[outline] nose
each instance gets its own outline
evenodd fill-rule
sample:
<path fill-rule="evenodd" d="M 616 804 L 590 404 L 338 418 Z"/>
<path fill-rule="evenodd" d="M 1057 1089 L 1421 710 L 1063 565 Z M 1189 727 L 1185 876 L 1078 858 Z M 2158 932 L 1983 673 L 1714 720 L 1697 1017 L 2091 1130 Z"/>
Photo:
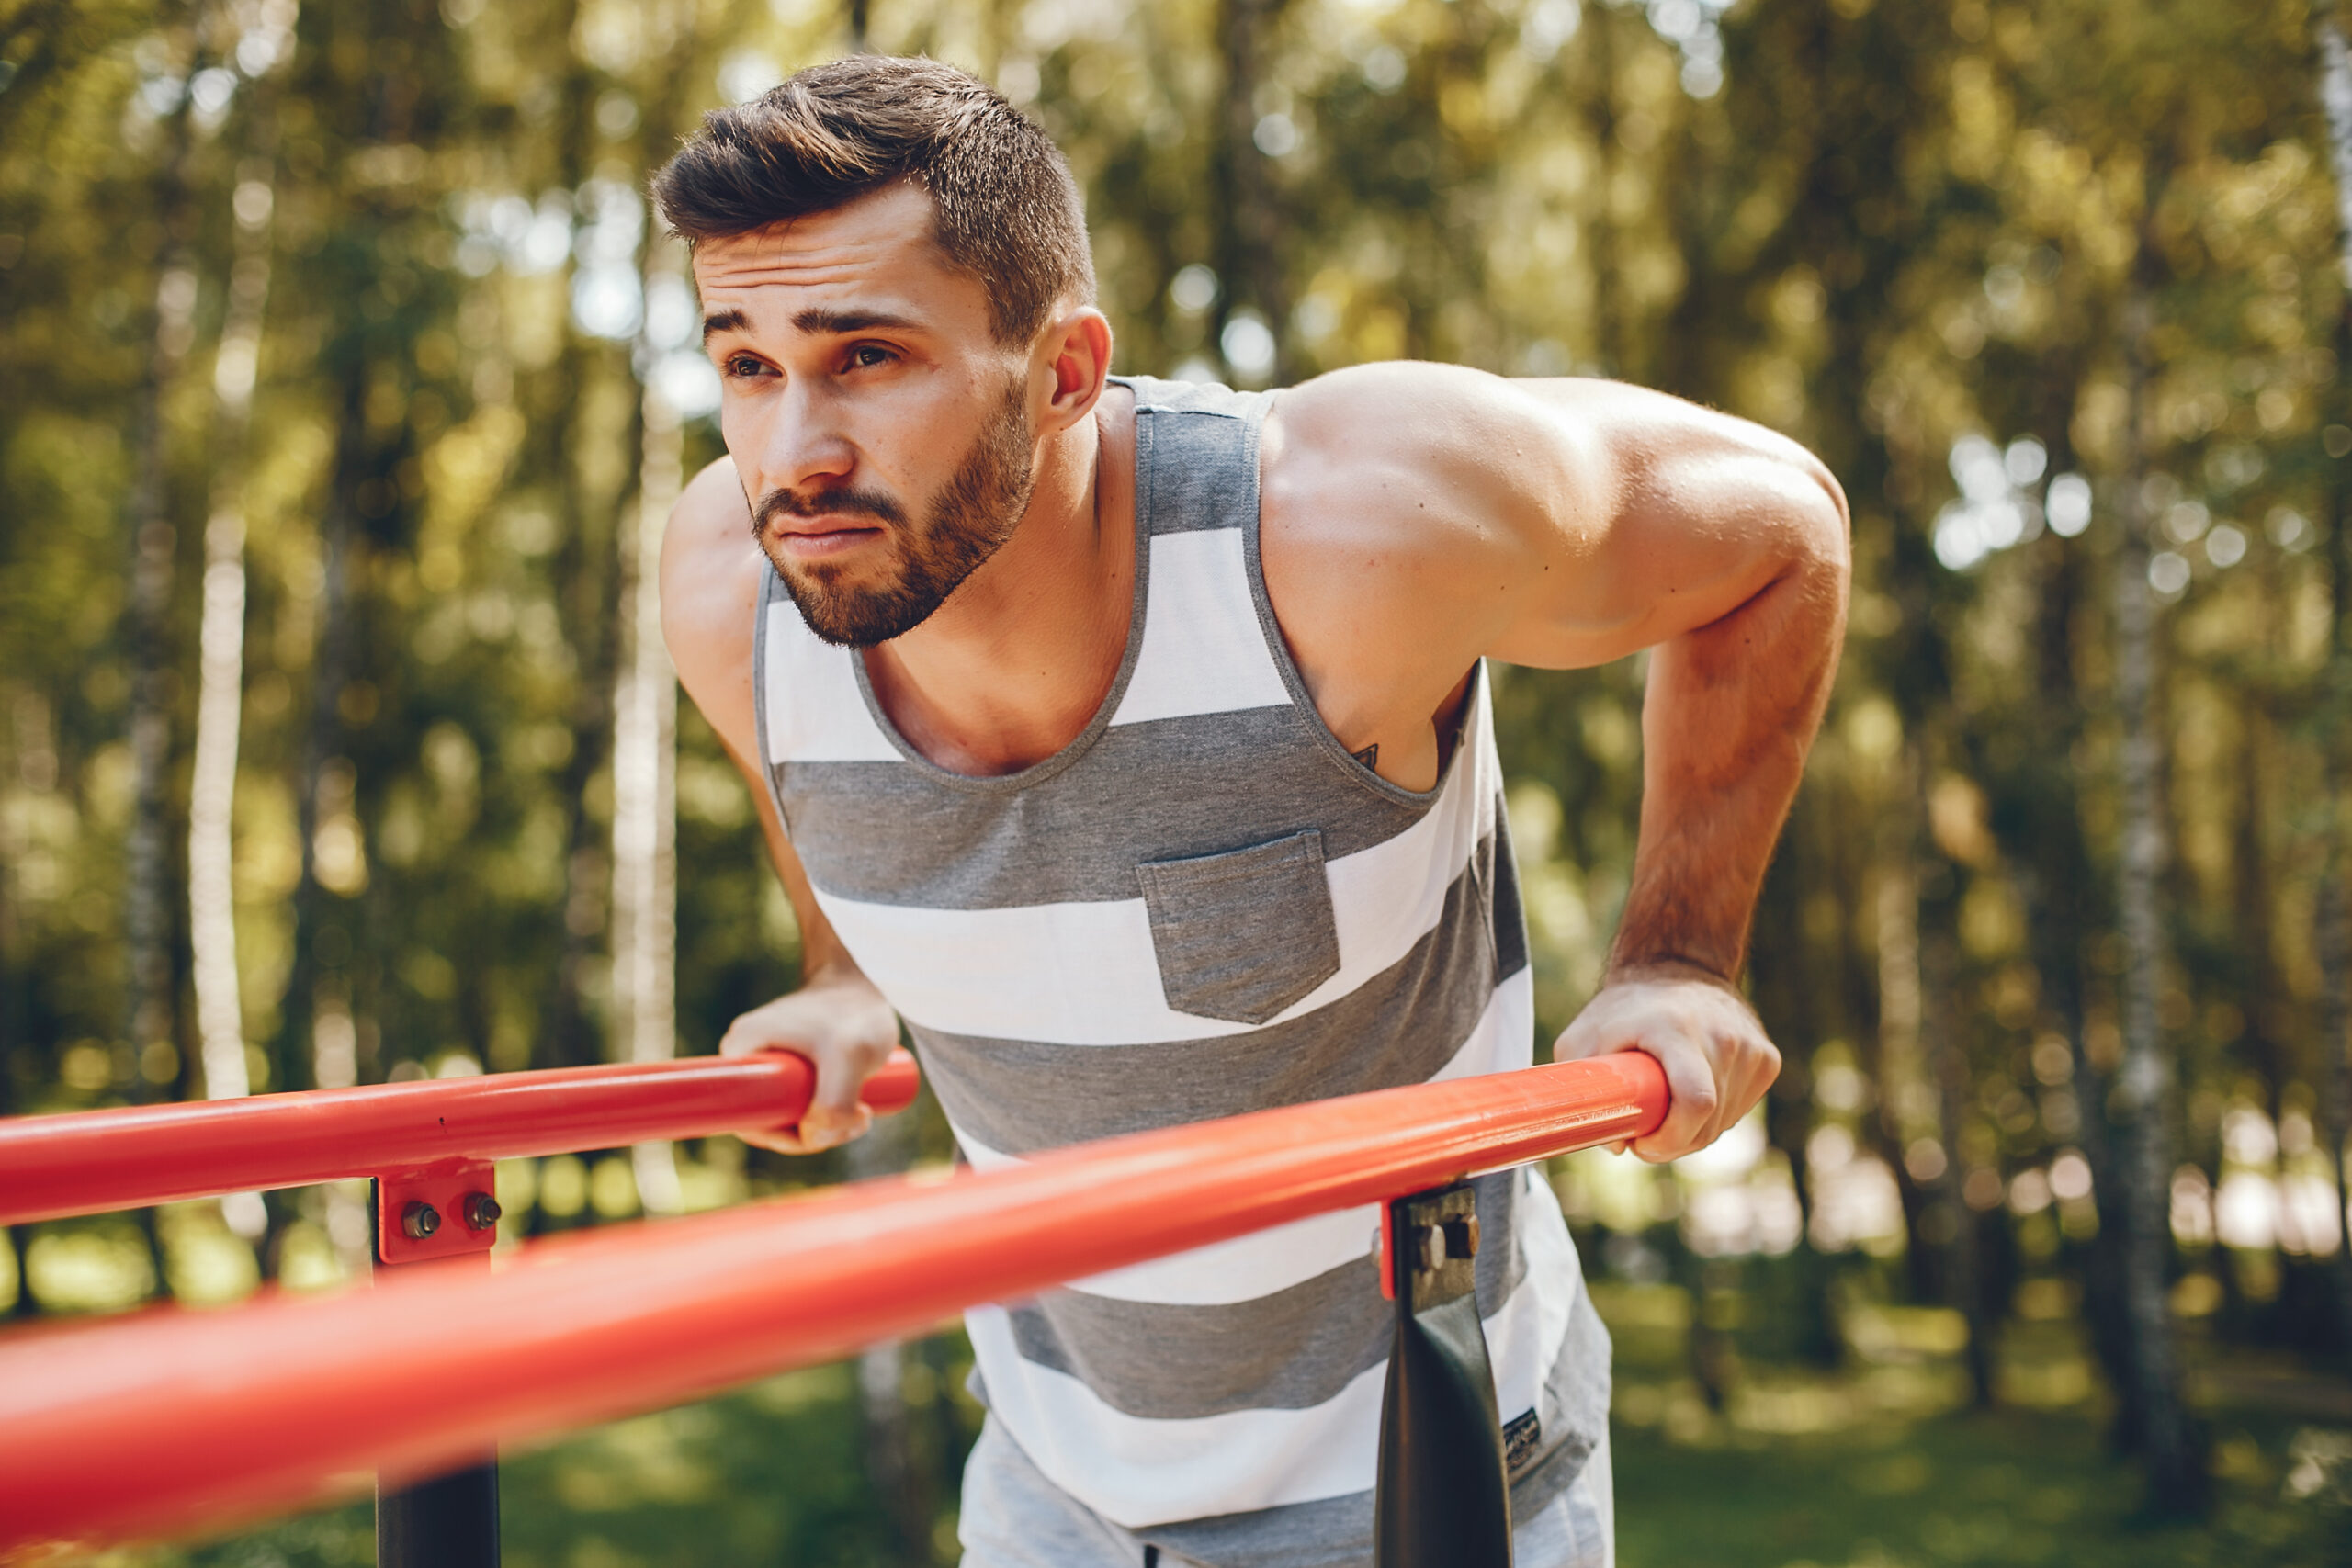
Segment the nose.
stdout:
<path fill-rule="evenodd" d="M 795 378 L 763 411 L 763 426 L 749 445 L 757 453 L 759 493 L 779 489 L 798 491 L 846 484 L 857 467 L 857 451 L 840 421 L 838 405 L 804 378 Z"/>

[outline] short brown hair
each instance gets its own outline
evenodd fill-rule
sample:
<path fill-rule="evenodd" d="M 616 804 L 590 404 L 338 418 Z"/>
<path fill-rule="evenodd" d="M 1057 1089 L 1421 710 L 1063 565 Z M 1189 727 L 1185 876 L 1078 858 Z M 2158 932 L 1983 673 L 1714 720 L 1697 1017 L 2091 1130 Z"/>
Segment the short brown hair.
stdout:
<path fill-rule="evenodd" d="M 925 190 L 933 201 L 935 240 L 949 264 L 979 278 L 988 288 L 992 332 L 1001 343 L 1022 342 L 1040 329 L 1059 300 L 1094 301 L 1095 282 L 1079 190 L 1059 151 L 1044 132 L 981 81 L 958 69 L 931 60 L 858 55 L 808 68 L 752 101 L 707 114 L 701 128 L 652 179 L 653 197 L 673 230 L 690 243 L 739 235 L 775 222 L 832 210 L 903 178 Z"/>

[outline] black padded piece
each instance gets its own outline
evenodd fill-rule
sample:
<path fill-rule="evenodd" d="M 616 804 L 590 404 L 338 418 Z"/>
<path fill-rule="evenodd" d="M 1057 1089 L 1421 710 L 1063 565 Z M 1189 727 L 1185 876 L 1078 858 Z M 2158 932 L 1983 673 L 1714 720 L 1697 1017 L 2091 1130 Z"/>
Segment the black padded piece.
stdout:
<path fill-rule="evenodd" d="M 1464 1183 L 1395 1201 L 1389 1212 L 1390 1258 L 1396 1297 L 1396 1329 L 1384 1400 L 1374 1523 L 1374 1568 L 1510 1568 L 1511 1562 L 1510 1504 L 1503 1440 L 1475 1289 L 1476 1208 L 1473 1189 Z"/>

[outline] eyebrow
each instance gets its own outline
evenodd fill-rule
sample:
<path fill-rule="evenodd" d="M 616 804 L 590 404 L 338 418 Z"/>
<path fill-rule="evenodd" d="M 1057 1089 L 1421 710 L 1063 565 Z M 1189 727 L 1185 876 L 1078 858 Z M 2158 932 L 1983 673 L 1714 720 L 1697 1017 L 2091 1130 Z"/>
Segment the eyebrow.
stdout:
<path fill-rule="evenodd" d="M 813 306 L 796 314 L 791 322 L 802 333 L 840 335 L 876 330 L 914 330 L 921 324 L 911 319 L 884 311 L 836 310 Z M 729 308 L 706 316 L 701 333 L 706 344 L 712 336 L 726 332 L 749 330 L 750 321 L 743 310 Z"/>
<path fill-rule="evenodd" d="M 794 315 L 793 325 L 802 333 L 812 334 L 842 334 L 876 330 L 905 330 L 916 328 L 920 324 L 911 319 L 882 311 L 833 310 L 813 306 Z"/>

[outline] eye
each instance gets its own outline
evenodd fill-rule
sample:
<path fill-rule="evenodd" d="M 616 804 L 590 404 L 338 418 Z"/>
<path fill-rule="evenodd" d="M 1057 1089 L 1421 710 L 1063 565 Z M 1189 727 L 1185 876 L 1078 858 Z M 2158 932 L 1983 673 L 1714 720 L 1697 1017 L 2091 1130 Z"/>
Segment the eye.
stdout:
<path fill-rule="evenodd" d="M 766 373 L 766 367 L 757 358 L 749 354 L 729 355 L 724 362 L 724 373 L 730 378 L 755 378 Z"/>
<path fill-rule="evenodd" d="M 851 368 L 871 368 L 893 362 L 898 355 L 885 345 L 875 344 L 860 344 L 851 349 L 847 357 Z"/>

